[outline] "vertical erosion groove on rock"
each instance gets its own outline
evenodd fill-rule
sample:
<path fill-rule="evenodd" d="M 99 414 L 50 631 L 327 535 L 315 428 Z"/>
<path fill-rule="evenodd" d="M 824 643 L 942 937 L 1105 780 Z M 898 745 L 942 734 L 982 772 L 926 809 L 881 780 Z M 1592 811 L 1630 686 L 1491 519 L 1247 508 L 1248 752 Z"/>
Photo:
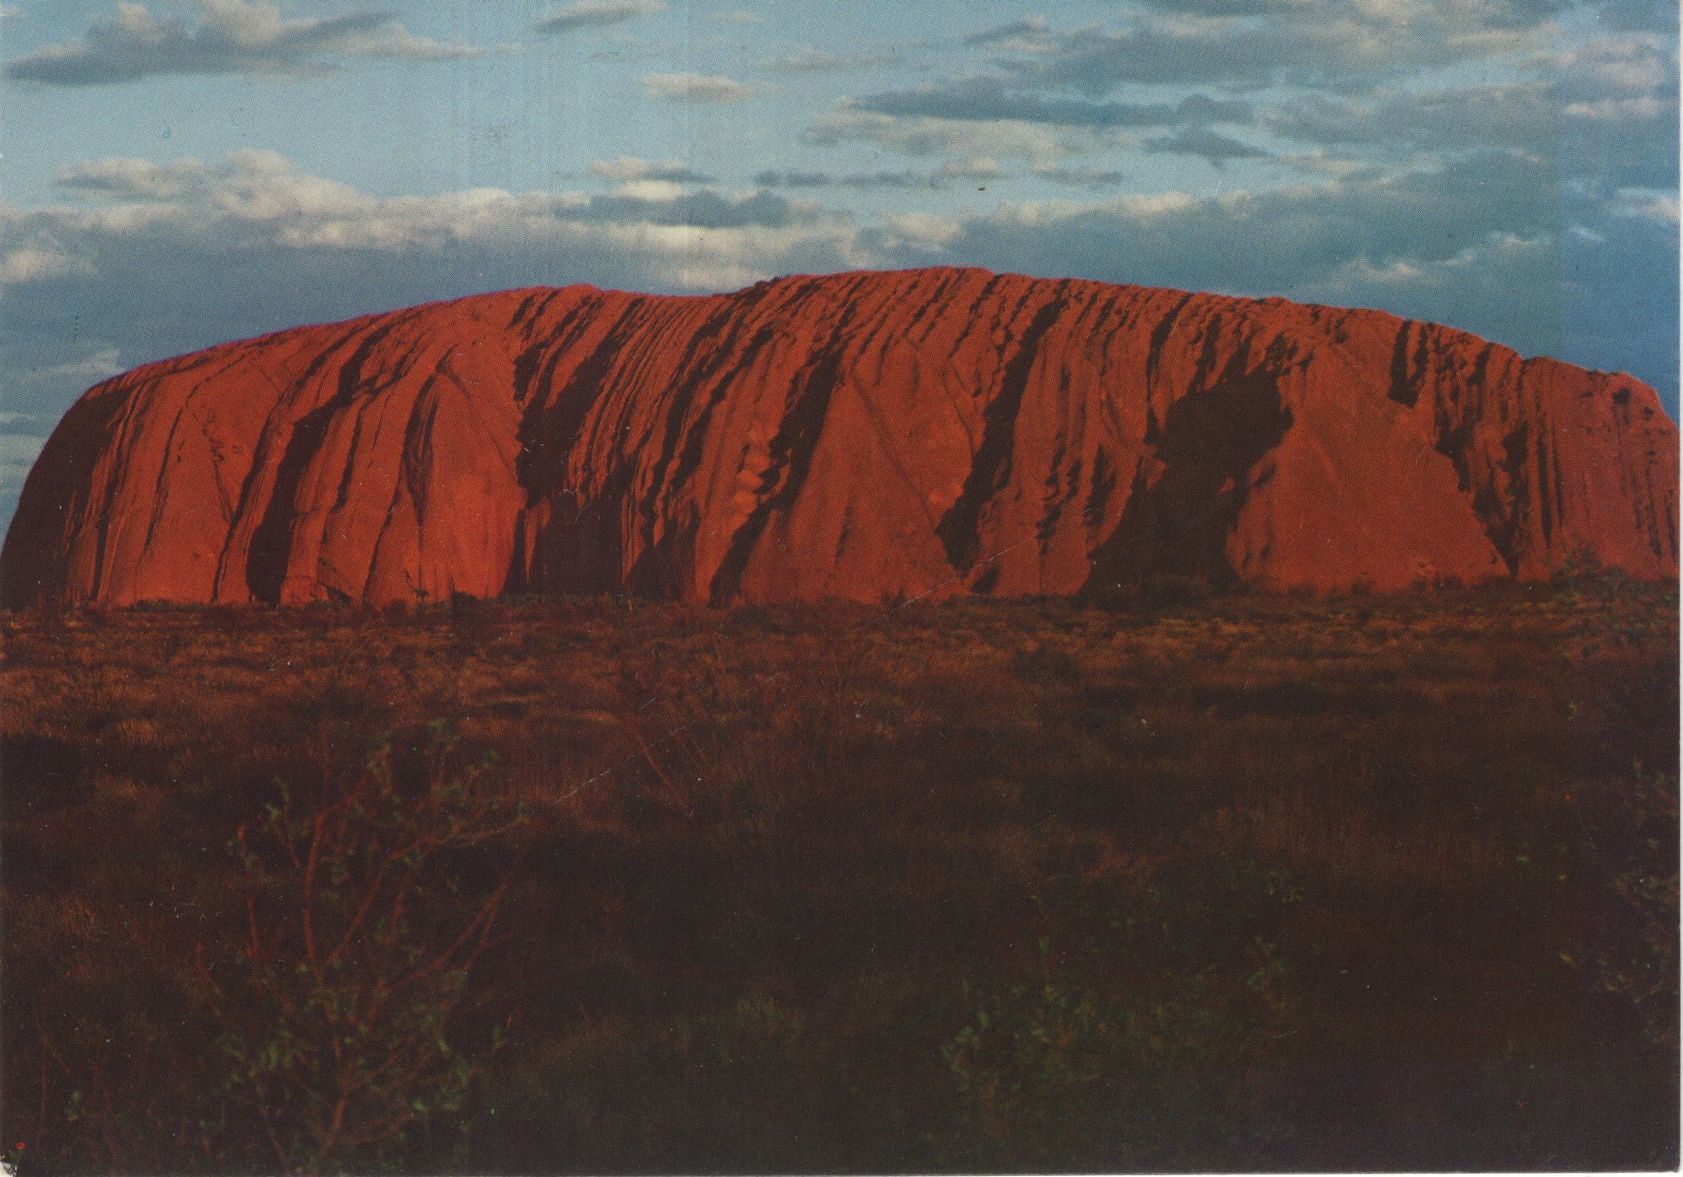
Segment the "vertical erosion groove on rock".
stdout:
<path fill-rule="evenodd" d="M 967 593 L 1062 594 L 1159 573 L 1321 591 L 1546 575 L 1585 560 L 1651 579 L 1677 576 L 1677 431 L 1651 389 L 1632 378 L 1519 355 L 1460 331 L 1374 312 L 952 269 L 783 278 L 726 296 L 647 296 L 573 287 L 482 295 L 328 326 L 304 327 L 143 367 L 91 389 L 62 420 L 28 479 L 0 561 L 5 602 L 416 602 L 461 593 L 624 591 L 719 603 L 839 597 L 870 601 Z"/>

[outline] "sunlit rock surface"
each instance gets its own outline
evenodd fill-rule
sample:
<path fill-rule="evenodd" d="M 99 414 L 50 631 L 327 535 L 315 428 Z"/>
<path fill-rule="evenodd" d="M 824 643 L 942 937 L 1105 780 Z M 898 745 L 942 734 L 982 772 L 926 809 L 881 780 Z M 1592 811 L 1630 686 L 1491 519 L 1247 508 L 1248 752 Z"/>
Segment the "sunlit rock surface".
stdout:
<path fill-rule="evenodd" d="M 1460 331 L 1379 313 L 957 268 L 784 278 L 718 297 L 651 296 L 581 287 L 517 290 L 286 331 L 142 367 L 90 389 L 59 424 L 29 478 L 0 559 L 5 602 L 411 602 L 460 594 L 630 592 L 708 602 L 1054 594 L 1160 573 L 1237 580 L 1269 588 L 1392 589 L 1429 581 L 1543 577 L 1578 560 L 1653 579 L 1677 576 L 1678 430 L 1644 383 L 1516 353 Z"/>

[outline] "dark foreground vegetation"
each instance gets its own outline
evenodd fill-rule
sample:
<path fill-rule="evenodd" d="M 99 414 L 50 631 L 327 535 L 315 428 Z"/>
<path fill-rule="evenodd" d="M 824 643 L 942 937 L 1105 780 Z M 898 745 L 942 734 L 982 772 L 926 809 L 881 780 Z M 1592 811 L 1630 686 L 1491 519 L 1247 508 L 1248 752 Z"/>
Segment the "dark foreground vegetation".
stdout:
<path fill-rule="evenodd" d="M 859 1170 L 1672 1167 L 1677 1164 L 1677 591 L 1595 577 L 1570 584 L 1325 600 L 1235 597 L 1186 606 L 1140 594 L 1102 608 L 1066 602 L 705 610 L 608 602 L 470 603 L 391 616 L 341 611 L 143 611 L 4 617 L 4 1154 L 20 1172 Z"/>

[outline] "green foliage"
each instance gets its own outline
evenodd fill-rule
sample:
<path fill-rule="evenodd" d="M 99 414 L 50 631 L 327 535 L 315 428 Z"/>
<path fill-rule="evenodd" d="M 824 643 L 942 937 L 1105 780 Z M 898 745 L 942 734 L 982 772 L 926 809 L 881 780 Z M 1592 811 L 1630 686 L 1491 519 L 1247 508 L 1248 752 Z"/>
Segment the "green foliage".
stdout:
<path fill-rule="evenodd" d="M 1087 1153 L 1098 1084 L 1105 1076 L 1115 1055 L 1144 1043 L 1125 1041 L 1136 1028 L 1128 1019 L 1133 1012 L 1068 983 L 1049 979 L 1039 984 L 1018 983 L 1003 991 L 965 996 L 976 1005 L 970 1021 L 941 1049 L 964 1107 L 963 1138 L 971 1149 L 980 1144 L 984 1155 L 968 1159 L 961 1150 L 955 1161 L 1003 1159 L 1035 1165 L 1067 1163 Z"/>
<path fill-rule="evenodd" d="M 1239 1158 L 1254 1144 L 1257 1126 L 1243 1121 L 1234 1095 L 1247 1064 L 1266 1054 L 1269 1042 L 1294 1031 L 1300 1006 L 1280 947 L 1257 935 L 1238 962 L 1169 973 L 1107 968 L 1103 952 L 1091 945 L 1073 959 L 1054 954 L 1049 937 L 1039 940 L 1040 977 L 995 987 L 963 986 L 970 1019 L 940 1048 L 960 1102 L 953 1131 L 936 1143 L 945 1162 L 976 1169 L 1126 1169 L 1192 1166 L 1194 1157 L 1184 1151 L 1188 1136 L 1200 1140 L 1205 1161 L 1228 1145 Z"/>
<path fill-rule="evenodd" d="M 406 1138 L 429 1119 L 460 1112 L 476 1072 L 475 1057 L 451 1043 L 450 1018 L 463 996 L 470 969 L 486 948 L 509 881 L 505 872 L 486 892 L 469 884 L 462 854 L 501 840 L 518 826 L 521 816 L 487 787 L 482 764 L 461 765 L 450 729 L 431 724 L 406 781 L 396 769 L 391 742 L 380 743 L 360 769 L 303 791 L 288 783 L 260 819 L 240 828 L 233 845 L 242 871 L 247 935 L 215 996 L 212 1012 L 226 1069 L 227 1117 L 261 1125 L 261 1140 L 285 1172 L 364 1168 L 400 1160 Z"/>

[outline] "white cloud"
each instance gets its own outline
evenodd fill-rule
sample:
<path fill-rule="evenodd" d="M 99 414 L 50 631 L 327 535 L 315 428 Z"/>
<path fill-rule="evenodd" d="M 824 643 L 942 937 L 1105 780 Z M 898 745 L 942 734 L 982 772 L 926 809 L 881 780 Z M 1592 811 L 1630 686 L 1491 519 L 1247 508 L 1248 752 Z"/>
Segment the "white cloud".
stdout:
<path fill-rule="evenodd" d="M 1497 235 L 1533 239 L 1553 231 L 1559 217 L 1559 193 L 1546 164 L 1523 156 L 1490 152 L 1455 164 L 1391 174 L 1373 173 L 1274 190 L 1233 190 L 1213 197 L 1174 192 L 1125 195 L 1105 202 L 1039 201 L 1002 205 L 987 217 L 966 222 L 966 237 L 958 246 L 991 265 L 1034 272 L 1064 272 L 1116 278 L 1128 273 L 1174 275 L 1174 283 L 1201 289 L 1283 293 L 1307 291 L 1340 268 L 1360 261 L 1382 271 L 1400 262 L 1421 267 L 1453 258 Z"/>
<path fill-rule="evenodd" d="M 9 287 L 19 286 L 87 271 L 85 265 L 69 254 L 50 248 L 26 246 L 0 253 L 0 286 Z"/>
<path fill-rule="evenodd" d="M 28 210 L 0 208 L 0 277 L 8 282 L 9 383 L 57 389 L 122 357 L 133 363 L 236 336 L 487 288 L 578 281 L 646 289 L 709 289 L 721 275 L 757 280 L 780 272 L 840 269 L 861 261 L 848 219 L 767 191 L 731 196 L 662 179 L 625 180 L 614 193 L 521 192 L 482 188 L 424 196 L 380 197 L 302 170 L 275 153 L 245 151 L 214 162 L 179 160 L 146 168 L 96 161 L 69 169 L 69 175 L 97 178 L 130 200 L 95 209 L 66 205 Z M 604 178 L 671 173 L 668 163 L 607 160 Z M 65 355 L 66 340 L 98 339 L 91 353 Z"/>
<path fill-rule="evenodd" d="M 676 200 L 686 192 L 685 185 L 674 181 L 661 179 L 628 180 L 616 189 L 616 195 L 642 201 L 659 202 L 668 202 Z"/>
<path fill-rule="evenodd" d="M 622 185 L 610 195 L 557 192 L 513 193 L 492 187 L 425 196 L 376 197 L 344 183 L 303 171 L 275 152 L 245 150 L 210 165 L 193 159 L 140 167 L 134 160 L 94 161 L 67 169 L 68 176 L 97 178 L 134 201 L 94 210 L 65 206 L 27 211 L 7 210 L 0 217 L 0 230 L 23 243 L 4 256 L 15 280 L 28 281 L 70 273 L 103 274 L 120 261 L 124 242 L 144 240 L 161 248 L 174 241 L 189 249 L 424 252 L 452 245 L 491 248 L 546 241 L 569 241 L 644 227 L 655 231 L 638 239 L 660 242 L 682 229 L 686 242 L 720 242 L 750 232 L 827 233 L 815 205 L 760 192 L 732 198 L 662 177 L 678 175 L 704 180 L 679 164 L 626 157 L 600 162 L 592 172 Z"/>
<path fill-rule="evenodd" d="M 646 92 L 650 97 L 670 101 L 703 104 L 724 104 L 745 101 L 757 93 L 753 87 L 724 76 L 689 73 L 645 75 L 642 80 Z"/>
<path fill-rule="evenodd" d="M 93 25 L 78 42 L 50 45 L 6 64 L 6 77 L 62 85 L 95 85 L 131 81 L 151 76 L 236 73 L 281 77 L 320 74 L 352 58 L 435 60 L 474 56 L 484 51 L 460 44 L 446 44 L 410 33 L 386 13 L 367 12 L 289 21 L 267 0 L 194 0 L 199 22 L 192 24 L 177 16 L 158 17 L 145 4 L 121 0 L 112 19 Z"/>
<path fill-rule="evenodd" d="M 117 197 L 147 200 L 173 199 L 185 195 L 203 181 L 207 170 L 204 162 L 191 156 L 164 165 L 134 157 L 107 157 L 63 166 L 56 171 L 55 182 L 61 187 Z"/>
<path fill-rule="evenodd" d="M 0 433 L 0 496 L 15 496 L 46 441 L 43 437 L 11 433 Z"/>
<path fill-rule="evenodd" d="M 1679 193 L 1636 190 L 1620 192 L 1613 202 L 1612 209 L 1617 215 L 1641 218 L 1664 225 L 1676 227 L 1679 223 Z"/>
<path fill-rule="evenodd" d="M 1676 62 L 1674 42 L 1669 47 L 1666 38 L 1651 34 L 1630 33 L 1600 38 L 1538 57 L 1535 64 L 1541 71 L 1561 77 L 1574 86 L 1590 86 L 1599 90 L 1620 94 L 1653 94 L 1676 84 Z"/>
<path fill-rule="evenodd" d="M 17 377 L 17 382 L 26 385 L 54 382 L 83 386 L 92 384 L 118 374 L 124 370 L 118 349 L 107 347 L 81 359 L 35 370 Z M 13 413 L 0 413 L 0 426 L 15 424 L 22 420 L 34 420 L 32 415 Z"/>
<path fill-rule="evenodd" d="M 323 218 L 358 213 L 374 207 L 374 199 L 343 183 L 295 171 L 287 159 L 273 151 L 243 150 L 230 154 L 228 167 L 222 171 L 209 194 L 209 207 L 243 221 L 271 221 L 288 217 Z"/>
<path fill-rule="evenodd" d="M 1186 84 L 1257 87 L 1279 82 L 1348 86 L 1358 79 L 1397 76 L 1413 70 L 1542 49 L 1555 38 L 1551 17 L 1564 5 L 1558 0 L 1239 0 L 1143 0 L 1118 27 L 1053 28 L 1041 17 L 1021 21 L 968 38 L 969 46 L 998 55 L 1021 83 L 1102 95 L 1132 84 Z"/>
<path fill-rule="evenodd" d="M 696 171 L 680 160 L 654 161 L 628 155 L 619 155 L 616 159 L 592 162 L 588 169 L 591 175 L 622 184 L 645 181 L 665 181 L 675 183 L 708 183 L 713 179 Z"/>
<path fill-rule="evenodd" d="M 919 251 L 931 251 L 947 248 L 961 236 L 965 229 L 965 223 L 960 217 L 921 213 L 888 214 L 884 219 L 886 231 L 882 238 L 882 245 L 889 251 L 908 249 Z"/>
<path fill-rule="evenodd" d="M 1543 150 L 1559 135 L 1559 105 L 1548 85 L 1525 82 L 1501 85 L 1432 90 L 1379 90 L 1355 98 L 1316 93 L 1291 98 L 1263 110 L 1258 121 L 1272 133 L 1287 138 L 1325 145 L 1369 145 L 1394 149 L 1427 146 L 1442 150 L 1463 150 L 1485 146 Z"/>
<path fill-rule="evenodd" d="M 1619 122 L 1655 119 L 1665 112 L 1665 105 L 1658 97 L 1644 95 L 1619 98 L 1606 98 L 1590 101 L 1569 103 L 1561 110 L 1564 115 L 1596 122 Z"/>

